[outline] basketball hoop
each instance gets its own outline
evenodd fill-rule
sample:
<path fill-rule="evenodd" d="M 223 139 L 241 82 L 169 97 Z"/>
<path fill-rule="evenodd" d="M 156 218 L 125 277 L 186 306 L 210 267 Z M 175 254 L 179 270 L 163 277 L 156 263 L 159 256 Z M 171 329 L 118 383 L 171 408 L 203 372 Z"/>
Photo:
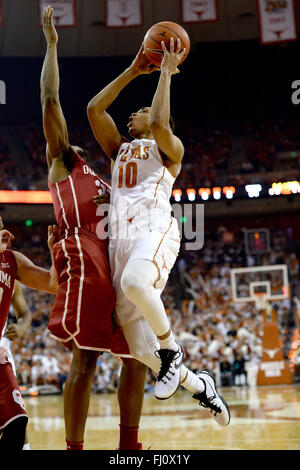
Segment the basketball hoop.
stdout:
<path fill-rule="evenodd" d="M 264 310 L 267 308 L 268 304 L 267 300 L 268 294 L 265 292 L 255 292 L 253 294 L 256 307 L 259 310 Z"/>

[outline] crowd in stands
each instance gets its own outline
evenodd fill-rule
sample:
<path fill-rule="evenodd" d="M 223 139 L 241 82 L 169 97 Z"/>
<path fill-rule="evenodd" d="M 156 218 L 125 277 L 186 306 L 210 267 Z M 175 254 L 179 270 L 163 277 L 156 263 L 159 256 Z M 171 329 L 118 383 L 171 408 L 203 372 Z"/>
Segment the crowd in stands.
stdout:
<path fill-rule="evenodd" d="M 176 126 L 176 133 L 183 141 L 185 148 L 184 164 L 180 175 L 176 182 L 176 187 L 184 188 L 195 187 L 207 187 L 231 185 L 241 185 L 249 183 L 270 183 L 274 181 L 293 180 L 300 178 L 300 156 L 297 152 L 300 148 L 300 125 L 299 120 L 286 119 L 244 124 L 244 129 L 238 133 L 225 129 L 205 129 L 195 123 L 177 121 Z M 24 154 L 29 164 L 28 178 L 17 181 L 14 169 L 15 164 L 14 155 L 10 155 L 0 139 L 0 180 L 2 188 L 48 190 L 47 183 L 45 176 L 47 172 L 45 153 L 45 140 L 40 122 L 18 126 L 15 130 L 18 139 L 22 142 Z M 98 145 L 87 122 L 69 127 L 69 137 L 71 143 L 86 149 L 89 153 L 88 161 L 96 171 L 109 178 L 111 170 L 109 162 Z"/>
<path fill-rule="evenodd" d="M 262 356 L 262 343 L 263 321 L 262 314 L 252 302 L 239 304 L 231 302 L 230 267 L 253 266 L 256 262 L 254 257 L 245 254 L 242 233 L 236 233 L 232 244 L 223 240 L 224 226 L 215 233 L 206 233 L 204 248 L 199 251 L 185 251 L 184 245 L 163 294 L 163 300 L 171 320 L 174 331 L 182 343 L 185 351 L 185 364 L 195 372 L 204 368 L 212 369 L 216 374 L 219 384 L 240 386 L 253 384 L 256 378 L 250 377 L 250 370 L 256 367 Z M 24 288 L 24 293 L 32 314 L 32 324 L 25 336 L 12 344 L 20 385 L 28 388 L 48 384 L 55 385 L 61 392 L 70 365 L 71 353 L 60 343 L 51 337 L 47 329 L 48 320 L 54 296 Z M 297 254 L 292 249 L 288 234 L 283 230 L 272 231 L 271 241 L 272 251 L 259 259 L 262 264 L 287 263 L 293 295 L 299 293 L 300 281 L 300 262 Z M 33 261 L 46 267 L 50 265 L 50 259 L 46 245 L 47 227 L 41 225 L 21 233 L 19 226 L 10 228 L 16 236 L 14 243 L 15 248 L 27 254 Z M 121 365 L 120 360 L 107 353 L 99 356 L 93 387 L 93 391 L 99 393 L 116 391 Z M 286 345 L 290 332 L 294 331 L 296 308 L 292 298 L 276 303 L 277 313 L 282 345 Z M 145 391 L 151 391 L 155 380 L 154 374 L 149 371 Z M 285 358 L 288 359 L 289 347 L 283 349 Z M 10 321 L 14 320 L 11 310 Z"/>
<path fill-rule="evenodd" d="M 236 233 L 233 243 L 224 238 L 224 228 L 216 233 L 206 234 L 204 248 L 199 251 L 185 251 L 184 244 L 163 295 L 163 299 L 174 329 L 185 349 L 185 362 L 194 371 L 209 368 L 215 371 L 219 383 L 223 385 L 242 385 L 250 382 L 249 365 L 258 363 L 262 354 L 262 316 L 253 303 L 235 304 L 231 302 L 230 267 L 253 266 L 258 260 L 246 255 L 243 243 L 243 234 Z M 176 134 L 180 136 L 185 146 L 184 166 L 175 186 L 181 188 L 232 184 L 237 185 L 252 182 L 270 182 L 275 180 L 282 181 L 281 171 L 288 177 L 290 171 L 294 180 L 300 178 L 300 159 L 296 151 L 300 148 L 300 125 L 298 121 L 287 120 L 248 124 L 238 136 L 226 129 L 204 129 L 187 121 L 176 123 Z M 24 337 L 14 342 L 12 346 L 18 373 L 18 380 L 21 385 L 29 387 L 52 383 L 61 391 L 71 362 L 71 353 L 60 343 L 50 337 L 47 326 L 53 300 L 53 296 L 23 288 L 32 314 L 32 326 Z M 26 179 L 18 180 L 16 169 L 20 163 L 14 158 L 3 135 L 0 135 L 0 189 L 47 190 L 47 167 L 45 155 L 45 141 L 40 122 L 16 127 L 15 131 L 24 151 L 24 158 L 29 168 Z M 300 298 L 300 278 L 298 253 L 291 248 L 290 236 L 283 231 L 272 232 L 272 251 L 260 259 L 261 264 L 288 264 L 292 292 Z M 14 246 L 39 265 L 50 266 L 50 260 L 46 244 L 47 236 L 47 227 L 40 225 L 23 233 L 16 227 Z M 70 143 L 87 149 L 89 156 L 88 161 L 98 173 L 110 178 L 110 164 L 97 143 L 87 123 L 69 128 Z M 106 353 L 99 356 L 94 382 L 94 392 L 112 392 L 116 390 L 121 364 L 119 359 Z M 295 320 L 295 304 L 292 299 L 276 303 L 282 344 L 288 344 L 289 332 Z M 146 389 L 151 391 L 154 381 L 154 376 L 149 370 Z M 288 358 L 288 348 L 284 353 Z"/>
<path fill-rule="evenodd" d="M 12 157 L 7 146 L 4 141 L 0 135 L 0 188 L 3 190 L 15 190 L 18 186 L 16 176 L 16 167 L 17 163 Z"/>

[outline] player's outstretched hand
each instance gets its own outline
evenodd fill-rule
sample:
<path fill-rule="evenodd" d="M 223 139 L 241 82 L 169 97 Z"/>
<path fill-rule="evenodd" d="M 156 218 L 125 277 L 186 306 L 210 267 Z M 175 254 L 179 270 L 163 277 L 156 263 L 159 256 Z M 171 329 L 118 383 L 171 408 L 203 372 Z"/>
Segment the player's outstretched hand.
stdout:
<path fill-rule="evenodd" d="M 155 71 L 159 71 L 161 69 L 160 68 L 150 62 L 144 51 L 144 44 L 142 43 L 138 53 L 133 61 L 131 65 L 132 70 L 138 75 L 143 74 L 149 74 Z"/>
<path fill-rule="evenodd" d="M 5 230 L 0 231 L 0 253 L 4 252 L 5 250 L 11 246 L 11 243 L 14 238 L 14 235 L 9 232 L 10 231 L 3 229 Z"/>
<path fill-rule="evenodd" d="M 12 341 L 13 341 L 24 336 L 25 332 L 26 332 L 27 328 L 20 324 L 15 323 L 10 323 L 5 331 L 4 336 Z"/>
<path fill-rule="evenodd" d="M 58 42 L 58 36 L 57 32 L 53 23 L 53 8 L 49 6 L 48 6 L 44 8 L 43 21 L 43 30 L 47 43 L 47 45 L 52 44 L 57 44 Z"/>
<path fill-rule="evenodd" d="M 102 204 L 109 204 L 110 202 L 110 195 L 108 194 L 102 195 L 96 194 L 98 195 L 93 196 L 93 200 L 96 205 L 96 206 L 100 206 Z"/>
<path fill-rule="evenodd" d="M 4 364 L 8 362 L 7 357 L 7 352 L 5 348 L 4 347 L 0 347 L 0 364 Z"/>
<path fill-rule="evenodd" d="M 57 225 L 51 225 L 49 226 L 48 227 L 48 245 L 50 252 L 52 252 L 54 244 L 58 241 L 58 230 Z"/>
<path fill-rule="evenodd" d="M 175 48 L 174 37 L 170 37 L 170 50 L 168 50 L 163 40 L 161 43 L 164 54 L 161 65 L 161 70 L 166 70 L 172 74 L 176 74 L 180 73 L 178 66 L 180 62 L 186 51 L 185 47 L 180 53 L 181 47 L 181 43 L 180 39 L 177 39 L 176 51 Z"/>

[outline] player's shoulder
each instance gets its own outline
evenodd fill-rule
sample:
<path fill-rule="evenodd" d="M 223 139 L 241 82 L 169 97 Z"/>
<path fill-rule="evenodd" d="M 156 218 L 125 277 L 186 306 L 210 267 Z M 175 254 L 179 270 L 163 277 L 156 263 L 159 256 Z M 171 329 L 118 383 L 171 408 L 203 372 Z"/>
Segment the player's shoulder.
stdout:
<path fill-rule="evenodd" d="M 1 268 L 10 269 L 17 269 L 17 264 L 18 264 L 17 260 L 17 256 L 14 254 L 18 252 L 16 252 L 9 249 L 7 249 L 1 254 L 4 256 L 0 256 L 1 261 L 0 266 L 0 270 Z"/>
<path fill-rule="evenodd" d="M 31 262 L 27 256 L 22 253 L 18 251 L 12 251 L 12 253 L 18 267 L 24 264 L 25 263 Z"/>

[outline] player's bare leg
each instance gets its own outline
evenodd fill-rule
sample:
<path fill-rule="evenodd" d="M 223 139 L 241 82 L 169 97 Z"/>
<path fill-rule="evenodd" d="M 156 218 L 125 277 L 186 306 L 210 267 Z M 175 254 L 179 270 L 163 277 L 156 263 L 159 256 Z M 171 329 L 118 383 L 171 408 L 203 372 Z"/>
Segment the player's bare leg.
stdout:
<path fill-rule="evenodd" d="M 85 426 L 89 407 L 92 382 L 95 371 L 97 359 L 100 352 L 80 349 L 73 343 L 73 357 L 71 367 L 64 388 L 64 411 L 66 434 L 67 450 L 82 450 L 83 446 Z"/>
<path fill-rule="evenodd" d="M 118 389 L 118 398 L 120 413 L 120 431 L 119 450 L 137 450 L 142 448 L 141 444 L 138 441 L 138 437 L 139 425 L 142 411 L 146 373 L 147 369 L 146 365 L 133 359 L 123 358 L 123 365 L 120 377 Z"/>

